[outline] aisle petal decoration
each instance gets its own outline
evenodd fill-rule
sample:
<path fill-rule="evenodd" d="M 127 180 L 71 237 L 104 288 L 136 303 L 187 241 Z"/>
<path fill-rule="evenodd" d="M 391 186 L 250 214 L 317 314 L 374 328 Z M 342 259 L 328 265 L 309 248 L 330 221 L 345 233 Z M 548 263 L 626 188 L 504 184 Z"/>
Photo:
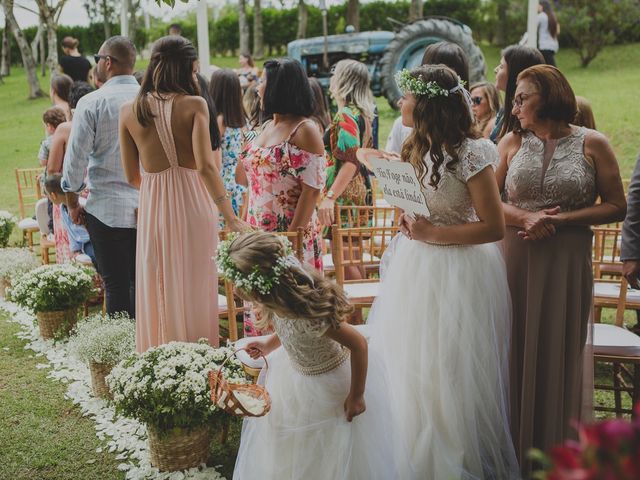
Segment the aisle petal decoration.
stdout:
<path fill-rule="evenodd" d="M 162 472 L 151 466 L 147 440 L 147 430 L 144 424 L 116 413 L 115 408 L 108 405 L 106 401 L 92 396 L 89 370 L 85 364 L 71 355 L 67 343 L 41 339 L 38 334 L 39 330 L 32 313 L 13 303 L 0 301 L 0 308 L 8 313 L 11 321 L 20 325 L 20 330 L 15 336 L 27 342 L 24 348 L 35 352 L 35 356 L 42 359 L 42 368 L 47 367 L 51 369 L 47 377 L 65 383 L 68 387 L 66 397 L 79 407 L 82 415 L 94 421 L 97 436 L 105 445 L 97 449 L 95 453 L 110 452 L 116 454 L 116 459 L 119 463 L 118 470 L 124 472 L 126 480 L 185 480 L 189 479 L 202 480 L 225 480 L 215 469 L 204 465 L 181 472 Z"/>

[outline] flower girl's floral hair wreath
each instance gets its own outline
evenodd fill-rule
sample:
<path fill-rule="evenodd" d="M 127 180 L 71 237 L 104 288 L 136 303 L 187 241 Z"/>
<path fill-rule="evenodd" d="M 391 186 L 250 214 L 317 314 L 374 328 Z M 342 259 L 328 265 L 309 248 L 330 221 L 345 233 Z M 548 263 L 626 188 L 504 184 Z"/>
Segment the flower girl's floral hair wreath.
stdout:
<path fill-rule="evenodd" d="M 335 283 L 325 278 L 312 268 L 303 266 L 293 254 L 289 243 L 284 237 L 261 231 L 254 231 L 232 236 L 219 244 L 217 258 L 218 267 L 224 277 L 234 283 L 240 296 L 246 300 L 256 303 L 261 310 L 262 317 L 257 326 L 262 329 L 269 324 L 274 314 L 282 317 L 327 320 L 337 328 L 353 311 L 353 307 L 340 287 Z"/>
<path fill-rule="evenodd" d="M 421 181 L 429 174 L 429 184 L 436 189 L 441 177 L 440 167 L 444 162 L 445 150 L 453 159 L 446 164 L 447 168 L 454 169 L 458 158 L 456 151 L 465 138 L 478 138 L 469 104 L 468 93 L 457 74 L 449 67 L 442 65 L 423 65 L 410 70 L 403 70 L 396 75 L 397 84 L 405 96 L 410 95 L 415 99 L 412 115 L 413 125 L 413 132 L 402 147 L 402 159 L 413 164 Z M 431 156 L 431 167 L 428 173 L 424 160 L 428 152 Z"/>

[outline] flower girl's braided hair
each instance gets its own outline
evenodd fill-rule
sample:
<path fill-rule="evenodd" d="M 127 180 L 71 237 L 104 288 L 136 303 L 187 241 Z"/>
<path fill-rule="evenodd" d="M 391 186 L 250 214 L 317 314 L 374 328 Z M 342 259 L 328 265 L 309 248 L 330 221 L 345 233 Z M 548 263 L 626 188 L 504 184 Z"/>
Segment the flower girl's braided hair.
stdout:
<path fill-rule="evenodd" d="M 477 138 L 474 128 L 474 122 L 468 103 L 466 90 L 461 86 L 460 79 L 452 69 L 443 65 L 423 65 L 408 71 L 400 72 L 396 79 L 402 92 L 412 94 L 415 98 L 415 105 L 413 113 L 414 124 L 412 133 L 403 145 L 401 154 L 403 161 L 408 161 L 415 167 L 421 182 L 429 173 L 429 184 L 436 189 L 441 177 L 440 168 L 445 159 L 445 150 L 452 158 L 445 167 L 452 170 L 459 160 L 456 151 L 465 138 Z M 427 153 L 430 153 L 432 164 L 429 172 L 424 160 Z"/>
<path fill-rule="evenodd" d="M 291 255 L 288 241 L 283 237 L 268 232 L 256 231 L 241 234 L 220 245 L 218 256 L 218 265 L 222 270 L 224 276 L 235 282 L 239 295 L 246 300 L 258 303 L 263 317 L 257 323 L 258 328 L 264 328 L 270 324 L 274 314 L 286 318 L 299 318 L 329 321 L 336 329 L 355 309 L 349 302 L 344 292 L 336 283 L 325 278 L 314 269 L 305 267 Z"/>

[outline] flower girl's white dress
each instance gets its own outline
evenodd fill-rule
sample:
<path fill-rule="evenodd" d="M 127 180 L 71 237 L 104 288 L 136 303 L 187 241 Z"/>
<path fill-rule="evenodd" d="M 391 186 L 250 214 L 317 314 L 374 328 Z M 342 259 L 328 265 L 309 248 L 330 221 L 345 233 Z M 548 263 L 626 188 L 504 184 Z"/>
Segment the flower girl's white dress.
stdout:
<path fill-rule="evenodd" d="M 380 361 L 370 357 L 365 394 L 366 411 L 348 423 L 342 407 L 350 389 L 351 374 L 349 350 L 324 335 L 331 324 L 303 319 L 286 319 L 275 317 L 274 328 L 283 345 L 267 356 L 269 367 L 262 372 L 258 382 L 264 384 L 271 397 L 272 403 L 271 411 L 265 417 L 245 419 L 242 430 L 241 442 L 233 476 L 233 480 L 404 480 L 413 477 L 406 471 L 409 467 L 408 454 L 394 437 L 395 430 L 391 420 L 391 406 L 388 399 L 388 387 Z"/>
<path fill-rule="evenodd" d="M 467 246 L 438 246 L 410 240 L 399 233 L 383 259 L 384 268 L 381 288 L 368 319 L 372 329 L 371 350 L 381 351 L 388 370 L 394 406 L 394 422 L 411 450 L 411 461 L 418 478 L 430 480 L 487 479 L 505 479 L 520 478 L 508 426 L 508 355 L 510 340 L 511 305 L 504 261 L 497 243 Z M 476 174 L 497 162 L 497 150 L 490 141 L 466 139 L 458 150 L 459 161 L 449 171 L 443 166 L 453 159 L 446 153 L 437 190 L 428 185 L 423 188 L 430 211 L 430 221 L 437 225 L 463 224 L 478 220 L 466 182 Z M 426 163 L 431 168 L 431 160 L 427 155 Z"/>

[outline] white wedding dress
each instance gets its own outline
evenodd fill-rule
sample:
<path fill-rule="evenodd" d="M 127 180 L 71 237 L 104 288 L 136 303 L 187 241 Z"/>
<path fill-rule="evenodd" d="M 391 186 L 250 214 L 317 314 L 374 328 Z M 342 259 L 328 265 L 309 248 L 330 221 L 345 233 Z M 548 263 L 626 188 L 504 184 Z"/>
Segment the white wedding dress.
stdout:
<path fill-rule="evenodd" d="M 272 404 L 270 412 L 265 417 L 244 419 L 240 446 L 233 476 L 233 480 L 409 480 L 415 477 L 410 472 L 408 449 L 404 448 L 391 419 L 391 408 L 388 382 L 379 357 L 370 354 L 365 394 L 366 411 L 347 423 L 343 406 L 350 389 L 351 373 L 349 351 L 323 334 L 332 325 L 306 319 L 287 319 L 275 317 L 273 326 L 283 345 L 267 356 L 268 368 L 262 370 L 258 383 L 264 384 L 270 395 Z"/>
<path fill-rule="evenodd" d="M 464 246 L 438 246 L 411 240 L 400 234 L 394 238 L 383 259 L 382 286 L 368 318 L 372 331 L 371 350 L 380 352 L 388 371 L 394 407 L 394 424 L 410 447 L 411 463 L 418 478 L 429 480 L 487 479 L 519 479 L 519 471 L 509 431 L 508 416 L 508 356 L 510 340 L 511 306 L 504 261 L 498 243 Z M 462 224 L 478 221 L 466 183 L 474 175 L 498 162 L 496 147 L 490 141 L 466 139 L 458 150 L 459 161 L 448 171 L 443 165 L 437 190 L 426 184 L 424 190 L 431 215 L 429 220 L 436 225 Z M 445 153 L 445 165 L 452 159 Z M 431 167 L 429 156 L 426 164 Z"/>

